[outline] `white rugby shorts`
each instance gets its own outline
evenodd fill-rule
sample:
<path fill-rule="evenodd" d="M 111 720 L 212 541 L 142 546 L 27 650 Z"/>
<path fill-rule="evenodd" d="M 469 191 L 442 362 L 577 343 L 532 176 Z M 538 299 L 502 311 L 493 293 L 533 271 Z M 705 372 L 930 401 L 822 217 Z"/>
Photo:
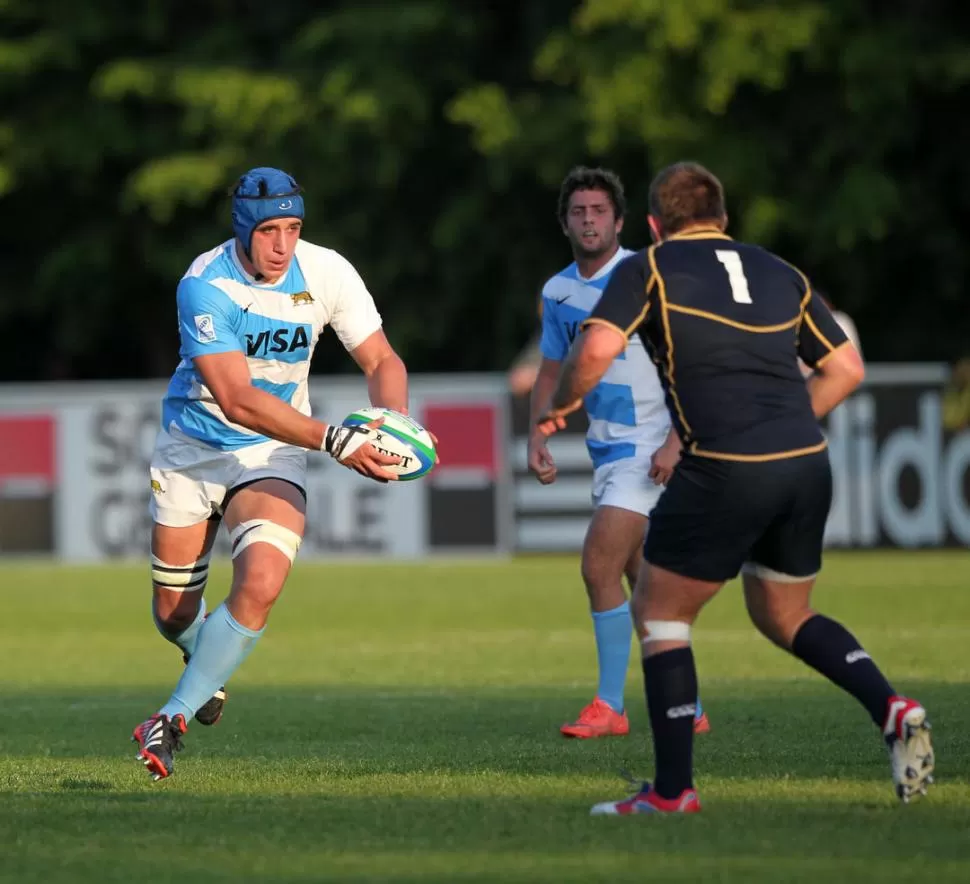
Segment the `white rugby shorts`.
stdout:
<path fill-rule="evenodd" d="M 151 486 L 150 513 L 154 522 L 171 527 L 185 527 L 200 523 L 221 512 L 227 493 L 236 486 L 263 478 L 277 478 L 286 480 L 306 491 L 307 450 L 273 440 L 227 451 L 219 450 L 195 441 L 174 427 L 159 431 L 150 466 Z"/>
<path fill-rule="evenodd" d="M 649 516 L 664 489 L 664 485 L 657 485 L 648 475 L 651 464 L 649 458 L 639 457 L 629 457 L 620 459 L 603 465 L 594 470 L 592 488 L 592 502 L 595 509 L 601 506 L 612 506 Z"/>

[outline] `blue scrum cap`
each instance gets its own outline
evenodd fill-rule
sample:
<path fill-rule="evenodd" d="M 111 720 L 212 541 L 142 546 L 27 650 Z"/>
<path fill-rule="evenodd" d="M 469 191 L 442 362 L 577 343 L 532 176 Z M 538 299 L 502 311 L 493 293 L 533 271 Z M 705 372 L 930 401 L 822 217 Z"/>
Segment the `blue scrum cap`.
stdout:
<path fill-rule="evenodd" d="M 267 167 L 257 167 L 243 174 L 232 191 L 232 224 L 235 235 L 243 245 L 245 252 L 249 255 L 253 232 L 258 225 L 268 220 L 284 217 L 304 218 L 304 202 L 301 195 L 302 189 L 292 176 L 278 169 Z"/>

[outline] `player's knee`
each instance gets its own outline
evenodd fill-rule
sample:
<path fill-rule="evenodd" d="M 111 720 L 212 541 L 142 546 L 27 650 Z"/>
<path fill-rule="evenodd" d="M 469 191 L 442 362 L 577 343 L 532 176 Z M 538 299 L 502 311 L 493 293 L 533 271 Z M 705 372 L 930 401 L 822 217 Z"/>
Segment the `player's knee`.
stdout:
<path fill-rule="evenodd" d="M 202 595 L 198 593 L 183 593 L 175 594 L 156 591 L 153 596 L 152 605 L 153 618 L 160 633 L 167 638 L 171 638 L 180 634 L 190 627 L 198 615 Z"/>
<path fill-rule="evenodd" d="M 230 534 L 232 553 L 236 570 L 233 583 L 233 595 L 244 597 L 248 604 L 268 609 L 280 594 L 290 566 L 296 557 L 301 541 L 300 535 L 267 519 L 255 519 L 240 523 Z M 242 552 L 251 548 L 259 551 L 240 559 Z"/>
<path fill-rule="evenodd" d="M 279 565 L 265 557 L 249 557 L 234 577 L 231 595 L 251 608 L 263 609 L 267 611 L 271 608 L 280 594 L 286 577 L 286 572 L 280 569 Z"/>
<path fill-rule="evenodd" d="M 771 597 L 755 598 L 746 595 L 746 606 L 751 621 L 761 634 L 780 647 L 788 648 L 798 626 L 811 615 L 811 609 L 801 603 L 780 603 Z"/>
<path fill-rule="evenodd" d="M 776 645 L 787 649 L 790 645 L 788 638 L 788 626 L 787 619 L 782 616 L 768 614 L 762 611 L 755 613 L 749 607 L 749 614 L 753 624 L 763 636 Z"/>
<path fill-rule="evenodd" d="M 596 598 L 600 593 L 612 591 L 615 587 L 622 585 L 623 569 L 620 563 L 610 561 L 602 556 L 583 552 L 580 569 L 583 581 L 591 598 Z"/>
<path fill-rule="evenodd" d="M 753 603 L 749 600 L 746 600 L 746 606 L 749 617 L 752 623 L 761 634 L 775 642 L 775 636 L 774 619 L 763 604 Z"/>
<path fill-rule="evenodd" d="M 167 604 L 156 599 L 153 606 L 154 620 L 160 633 L 167 638 L 178 636 L 190 627 L 198 615 L 199 608 L 197 599 L 190 600 L 180 599 L 176 604 Z"/>
<path fill-rule="evenodd" d="M 634 586 L 630 598 L 630 603 L 631 613 L 634 619 L 635 623 L 640 624 L 645 620 L 650 618 L 651 613 L 648 606 L 648 600 L 644 582 L 645 581 L 639 580 Z M 655 617 L 651 619 L 659 619 Z"/>

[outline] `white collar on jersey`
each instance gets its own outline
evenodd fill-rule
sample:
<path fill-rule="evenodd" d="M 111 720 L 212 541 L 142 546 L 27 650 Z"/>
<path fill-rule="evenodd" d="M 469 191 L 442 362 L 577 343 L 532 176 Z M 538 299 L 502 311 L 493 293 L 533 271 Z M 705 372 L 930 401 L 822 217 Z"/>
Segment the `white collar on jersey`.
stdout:
<path fill-rule="evenodd" d="M 586 277 L 580 272 L 578 262 L 574 262 L 576 266 L 576 277 L 580 282 L 587 283 L 594 281 L 607 274 L 622 260 L 633 253 L 620 245 L 615 253 L 605 265 L 595 272 L 592 276 Z"/>

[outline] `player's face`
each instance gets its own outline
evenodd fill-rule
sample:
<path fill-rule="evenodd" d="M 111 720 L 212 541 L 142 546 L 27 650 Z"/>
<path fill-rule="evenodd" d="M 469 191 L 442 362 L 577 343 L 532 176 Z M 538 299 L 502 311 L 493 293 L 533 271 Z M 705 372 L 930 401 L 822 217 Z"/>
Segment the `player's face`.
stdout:
<path fill-rule="evenodd" d="M 594 258 L 614 250 L 617 246 L 617 237 L 623 226 L 623 219 L 616 219 L 613 205 L 608 194 L 604 191 L 596 189 L 576 190 L 570 197 L 564 230 L 576 257 Z"/>
<path fill-rule="evenodd" d="M 297 218 L 283 218 L 270 220 L 258 226 L 254 231 L 250 249 L 251 261 L 256 271 L 269 281 L 275 281 L 285 274 L 292 259 L 301 232 L 302 222 Z"/>

